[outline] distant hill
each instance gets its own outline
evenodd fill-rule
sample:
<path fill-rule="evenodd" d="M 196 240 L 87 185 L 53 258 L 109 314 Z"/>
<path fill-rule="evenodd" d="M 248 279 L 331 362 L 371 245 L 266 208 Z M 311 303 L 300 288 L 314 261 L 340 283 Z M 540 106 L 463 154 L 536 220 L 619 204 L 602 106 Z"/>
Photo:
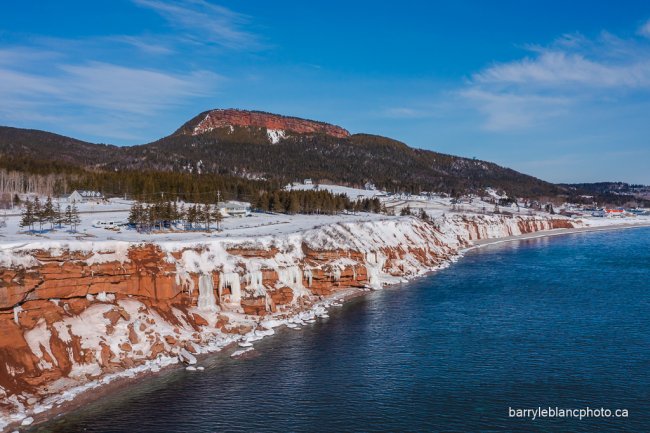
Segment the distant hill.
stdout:
<path fill-rule="evenodd" d="M 603 202 L 617 202 L 622 203 L 626 200 L 631 202 L 637 200 L 641 202 L 646 201 L 650 201 L 650 186 L 638 184 L 630 184 L 623 182 L 598 182 L 595 183 L 561 184 L 562 187 L 570 191 L 579 191 L 582 195 L 594 197 L 596 201 Z"/>
<path fill-rule="evenodd" d="M 116 155 L 120 153 L 120 149 L 116 146 L 90 143 L 64 136 L 44 131 L 0 126 L 0 155 L 5 158 L 51 162 L 55 162 L 86 167 L 100 165 L 104 162 L 114 159 Z"/>
<path fill-rule="evenodd" d="M 369 181 L 387 190 L 412 192 L 433 191 L 453 193 L 476 192 L 488 187 L 503 190 L 514 196 L 555 196 L 566 191 L 565 187 L 552 184 L 490 162 L 449 155 L 410 147 L 403 143 L 389 138 L 367 134 L 351 134 L 343 128 L 321 122 L 261 112 L 229 109 L 207 111 L 196 116 L 170 135 L 148 144 L 121 147 L 90 143 L 47 132 L 6 127 L 0 127 L 0 154 L 6 160 L 30 161 L 26 166 L 61 164 L 79 169 L 104 170 L 141 170 L 194 173 L 213 173 L 284 182 L 313 178 L 315 182 L 324 181 L 360 186 Z"/>

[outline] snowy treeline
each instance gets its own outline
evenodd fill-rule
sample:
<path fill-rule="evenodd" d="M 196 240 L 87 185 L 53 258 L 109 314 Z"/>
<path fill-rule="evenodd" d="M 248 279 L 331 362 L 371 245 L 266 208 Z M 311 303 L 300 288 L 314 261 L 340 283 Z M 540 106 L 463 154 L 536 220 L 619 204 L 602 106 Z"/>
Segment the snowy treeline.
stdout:
<path fill-rule="evenodd" d="M 44 225 L 50 225 L 50 229 L 54 229 L 55 226 L 59 228 L 65 226 L 69 226 L 72 231 L 76 231 L 76 227 L 80 223 L 80 219 L 76 205 L 69 205 L 63 210 L 59 203 L 54 204 L 49 196 L 43 204 L 38 197 L 33 201 L 27 200 L 24 205 L 21 215 L 20 226 L 33 231 L 37 224 L 42 231 Z"/>
<path fill-rule="evenodd" d="M 202 228 L 209 231 L 212 223 L 216 223 L 218 229 L 223 216 L 217 207 L 210 204 L 198 204 L 190 205 L 186 208 L 185 204 L 179 204 L 175 201 L 160 201 L 152 204 L 143 204 L 139 202 L 134 203 L 131 209 L 129 217 L 129 223 L 133 225 L 140 231 L 161 230 L 169 228 L 174 224 L 181 224 L 187 229 L 191 229 Z"/>

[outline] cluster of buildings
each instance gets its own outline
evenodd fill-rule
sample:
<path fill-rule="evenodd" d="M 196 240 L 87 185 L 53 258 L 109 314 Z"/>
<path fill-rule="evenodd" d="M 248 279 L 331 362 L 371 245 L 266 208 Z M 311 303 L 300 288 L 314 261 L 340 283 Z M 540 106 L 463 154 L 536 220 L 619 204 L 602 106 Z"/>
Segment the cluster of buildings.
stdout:
<path fill-rule="evenodd" d="M 585 206 L 565 204 L 559 213 L 569 216 L 583 216 L 601 218 L 617 218 L 632 217 L 644 215 L 645 216 L 650 215 L 650 210 L 646 209 L 639 209 L 619 207 L 615 207 L 611 208 L 605 207 Z"/>

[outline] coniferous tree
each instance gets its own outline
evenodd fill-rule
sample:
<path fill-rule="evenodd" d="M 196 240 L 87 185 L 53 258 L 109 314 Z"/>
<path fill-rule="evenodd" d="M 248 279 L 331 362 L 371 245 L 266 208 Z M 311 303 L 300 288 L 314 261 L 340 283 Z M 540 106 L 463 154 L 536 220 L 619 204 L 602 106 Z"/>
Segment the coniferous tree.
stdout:
<path fill-rule="evenodd" d="M 210 232 L 210 223 L 211 225 L 213 215 L 211 207 L 208 203 L 206 203 L 203 208 L 201 214 L 203 220 L 205 224 L 205 227 L 208 232 Z"/>
<path fill-rule="evenodd" d="M 376 197 L 372 199 L 372 204 L 373 212 L 376 213 L 381 213 L 382 211 L 382 204 L 378 197 L 377 199 Z"/>
<path fill-rule="evenodd" d="M 296 214 L 300 212 L 301 208 L 299 199 L 295 194 L 291 194 L 289 199 L 289 203 L 287 207 L 287 212 L 290 214 Z"/>
<path fill-rule="evenodd" d="M 269 197 L 268 193 L 264 192 L 258 196 L 255 206 L 258 209 L 262 211 L 268 211 L 269 209 Z"/>
<path fill-rule="evenodd" d="M 27 200 L 23 209 L 21 216 L 20 226 L 29 228 L 29 230 L 33 230 L 33 225 L 35 221 L 34 208 L 32 201 Z"/>
<path fill-rule="evenodd" d="M 283 213 L 285 209 L 282 203 L 279 192 L 275 191 L 271 197 L 270 202 L 270 210 L 277 213 Z"/>
<path fill-rule="evenodd" d="M 154 224 L 155 212 L 152 205 L 150 204 L 149 204 L 144 207 L 143 217 L 144 221 L 144 227 L 147 232 L 152 230 Z"/>
<path fill-rule="evenodd" d="M 223 215 L 220 208 L 217 206 L 215 206 L 214 211 L 212 215 L 213 218 L 216 223 L 217 231 L 221 231 L 221 223 L 223 220 Z"/>
<path fill-rule="evenodd" d="M 70 224 L 73 232 L 76 232 L 78 224 L 80 224 L 81 220 L 79 214 L 76 204 L 73 204 L 71 209 L 70 218 Z"/>
<path fill-rule="evenodd" d="M 411 209 L 409 205 L 407 205 L 401 209 L 400 214 L 401 216 L 405 216 L 412 215 Z"/>
<path fill-rule="evenodd" d="M 194 225 L 197 221 L 197 210 L 196 205 L 191 205 L 193 206 L 189 206 L 187 212 L 186 217 L 187 225 L 188 223 L 190 229 L 194 229 Z"/>
<path fill-rule="evenodd" d="M 172 204 L 170 214 L 170 219 L 174 224 L 178 222 L 181 218 L 180 217 L 179 209 L 177 201 L 174 201 Z"/>
<path fill-rule="evenodd" d="M 64 224 L 69 226 L 71 225 L 72 217 L 72 209 L 70 205 L 67 205 L 65 210 L 64 219 Z"/>
<path fill-rule="evenodd" d="M 185 204 L 183 203 L 181 203 L 181 205 L 178 210 L 178 220 L 185 224 L 187 219 L 187 214 L 185 208 Z"/>
<path fill-rule="evenodd" d="M 143 222 L 143 209 L 142 204 L 137 200 L 131 207 L 128 219 L 129 224 L 135 226 L 138 231 L 140 230 Z"/>
<path fill-rule="evenodd" d="M 60 229 L 64 223 L 65 216 L 61 208 L 60 202 L 57 202 L 57 204 L 54 210 L 55 218 L 54 216 L 54 221 L 57 227 Z"/>
<path fill-rule="evenodd" d="M 55 217 L 55 211 L 54 206 L 52 200 L 50 196 L 48 196 L 46 201 L 43 206 L 42 213 L 43 223 L 50 223 L 50 228 L 52 231 L 54 227 Z"/>
<path fill-rule="evenodd" d="M 35 221 L 39 224 L 39 231 L 42 231 L 42 227 L 44 222 L 44 216 L 43 207 L 37 195 L 33 203 L 33 213 Z"/>

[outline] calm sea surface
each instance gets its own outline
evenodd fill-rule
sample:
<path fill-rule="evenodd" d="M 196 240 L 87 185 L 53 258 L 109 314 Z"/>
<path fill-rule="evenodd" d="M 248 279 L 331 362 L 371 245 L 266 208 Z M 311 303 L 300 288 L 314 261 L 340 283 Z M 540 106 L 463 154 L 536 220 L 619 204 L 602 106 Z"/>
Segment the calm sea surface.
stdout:
<path fill-rule="evenodd" d="M 172 371 L 139 383 L 34 429 L 38 431 L 75 432 L 163 432 L 268 431 L 284 432 L 401 431 L 650 431 L 650 228 L 579 234 L 493 245 L 470 252 L 462 260 L 447 269 L 417 281 L 370 294 L 331 311 L 331 317 L 297 331 L 286 329 L 256 344 L 258 358 L 236 361 L 220 354 L 203 361 L 205 372 Z M 551 419 L 509 419 L 509 408 L 535 408 L 539 407 L 628 409 L 629 418 Z"/>

